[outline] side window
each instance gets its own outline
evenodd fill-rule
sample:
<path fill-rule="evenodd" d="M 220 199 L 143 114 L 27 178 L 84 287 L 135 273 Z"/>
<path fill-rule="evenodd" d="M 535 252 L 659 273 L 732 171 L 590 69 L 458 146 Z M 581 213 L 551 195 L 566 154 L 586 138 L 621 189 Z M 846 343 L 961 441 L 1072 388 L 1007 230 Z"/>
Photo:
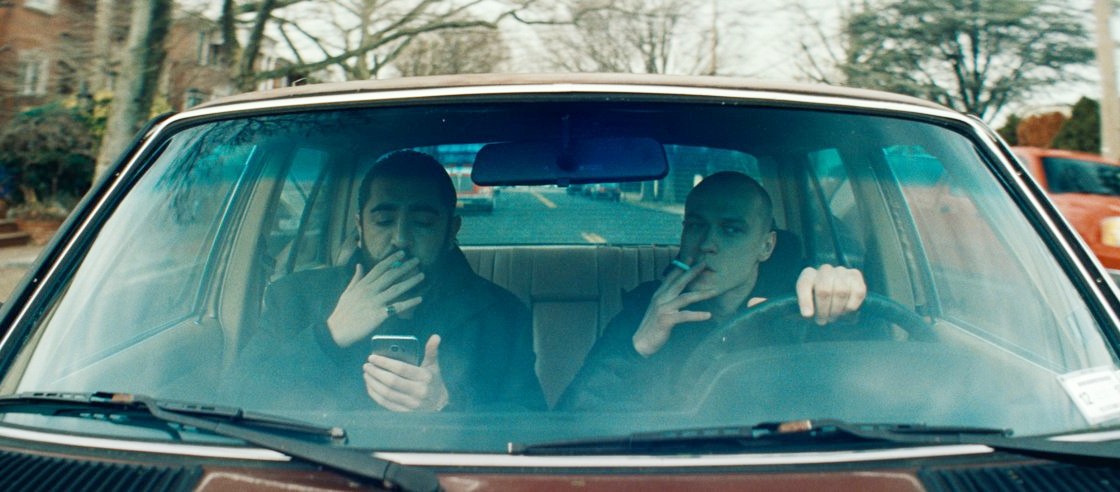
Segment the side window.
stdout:
<path fill-rule="evenodd" d="M 211 268 L 216 239 L 225 223 L 224 213 L 237 190 L 236 186 L 255 156 L 256 145 L 191 142 L 192 135 L 185 131 L 183 136 L 173 140 L 145 176 L 131 190 L 118 209 L 100 231 L 68 288 L 88 294 L 81 296 L 68 296 L 53 310 L 51 322 L 65 328 L 54 331 L 41 342 L 51 350 L 66 350 L 70 365 L 51 369 L 57 374 L 67 374 L 72 368 L 81 367 L 156 334 L 198 313 L 206 291 L 205 272 Z"/>
<path fill-rule="evenodd" d="M 807 208 L 812 234 L 806 239 L 814 264 L 827 263 L 862 268 L 864 263 L 865 249 L 862 236 L 859 232 L 865 230 L 862 217 L 857 209 L 850 177 L 838 150 L 829 148 L 808 153 L 809 165 L 808 173 L 810 194 L 807 198 L 810 204 Z"/>
<path fill-rule="evenodd" d="M 1120 195 L 1120 167 L 1077 159 L 1055 158 L 1043 158 L 1042 163 L 1048 186 L 1052 193 L 1079 193 L 1105 195 Z"/>
<path fill-rule="evenodd" d="M 1049 298 L 1051 294 L 1027 287 L 1047 285 L 1051 281 L 1037 276 L 1042 270 L 1021 261 L 1023 247 L 1035 247 L 1027 239 L 1034 237 L 1032 233 L 1008 234 L 1000 231 L 1014 231 L 1022 222 L 1022 218 L 1009 215 L 1015 208 L 1004 194 L 986 193 L 968 177 L 967 170 L 957 169 L 917 145 L 884 149 L 885 156 L 899 184 L 917 229 L 935 288 L 939 316 L 969 330 L 981 333 L 988 339 L 1001 340 L 1021 356 L 1048 365 L 1062 355 L 1050 352 L 1050 348 L 1062 345 L 1055 339 L 1055 315 L 1063 301 Z"/>
<path fill-rule="evenodd" d="M 315 149 L 300 149 L 293 153 L 292 161 L 284 178 L 273 212 L 272 225 L 266 236 L 266 249 L 273 265 L 273 279 L 292 272 L 325 266 L 331 264 L 326 240 L 329 229 L 330 211 L 323 191 L 327 185 L 327 152 Z"/>

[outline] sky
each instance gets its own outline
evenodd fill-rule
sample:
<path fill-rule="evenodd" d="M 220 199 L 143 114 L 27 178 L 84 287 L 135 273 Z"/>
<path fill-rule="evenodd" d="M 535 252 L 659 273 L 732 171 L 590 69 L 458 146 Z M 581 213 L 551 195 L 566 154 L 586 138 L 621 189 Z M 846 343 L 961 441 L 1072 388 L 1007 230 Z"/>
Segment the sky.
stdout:
<path fill-rule="evenodd" d="M 854 0 L 696 0 L 699 5 L 685 30 L 686 35 L 709 31 L 712 21 L 712 7 L 718 9 L 720 73 L 773 80 L 804 81 L 808 79 L 805 73 L 808 58 L 802 48 L 804 42 L 813 46 L 815 55 L 822 59 L 828 58 L 819 32 L 831 34 L 838 31 L 841 15 Z M 1020 114 L 1046 111 L 1071 105 L 1082 96 L 1099 97 L 1098 74 L 1094 66 L 1074 70 L 1083 80 L 1040 91 L 1035 97 L 992 119 L 997 124 L 1011 112 Z M 502 26 L 513 55 L 507 70 L 518 72 L 549 71 L 550 67 L 546 63 L 548 45 L 542 42 L 539 28 L 535 30 L 514 22 L 508 22 Z M 1084 12 L 1091 12 L 1093 0 L 1053 0 L 1068 3 L 1071 8 Z M 181 0 L 182 5 L 207 5 L 214 12 L 219 2 L 200 0 Z M 1120 36 L 1120 25 L 1114 16 L 1113 36 Z M 819 31 L 813 24 L 819 23 Z"/>

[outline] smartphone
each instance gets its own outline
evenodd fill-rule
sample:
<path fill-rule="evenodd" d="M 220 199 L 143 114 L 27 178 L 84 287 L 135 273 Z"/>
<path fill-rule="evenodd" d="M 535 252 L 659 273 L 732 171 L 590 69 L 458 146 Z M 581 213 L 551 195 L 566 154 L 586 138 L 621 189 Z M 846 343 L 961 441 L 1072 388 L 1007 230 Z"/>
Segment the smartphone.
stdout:
<path fill-rule="evenodd" d="M 419 366 L 421 361 L 421 350 L 419 340 L 414 336 L 382 335 L 375 335 L 371 338 L 372 342 L 372 353 L 407 363 L 412 365 Z"/>

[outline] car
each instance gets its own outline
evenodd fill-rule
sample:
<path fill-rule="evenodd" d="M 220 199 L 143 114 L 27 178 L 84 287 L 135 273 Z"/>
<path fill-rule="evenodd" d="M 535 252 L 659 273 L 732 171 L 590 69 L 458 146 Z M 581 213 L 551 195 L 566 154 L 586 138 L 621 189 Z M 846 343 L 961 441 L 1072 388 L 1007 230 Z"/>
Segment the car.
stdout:
<path fill-rule="evenodd" d="M 1035 147 L 1015 146 L 1013 151 L 1043 188 L 1048 192 L 1050 198 L 1099 259 L 1114 277 L 1120 274 L 1120 163 L 1092 153 Z"/>
<path fill-rule="evenodd" d="M 8 488 L 56 489 L 82 486 L 189 489 L 401 489 L 406 490 L 585 489 L 1111 489 L 1120 478 L 1120 296 L 1100 265 L 1004 141 L 980 120 L 923 100 L 883 92 L 730 78 L 588 74 L 521 74 L 424 77 L 309 85 L 234 95 L 153 120 L 76 208 L 0 311 L 0 480 Z M 524 342 L 516 374 L 505 356 L 479 362 L 493 376 L 475 384 L 531 379 L 513 398 L 540 392 L 541 407 L 457 406 L 469 385 L 424 394 L 427 411 L 381 399 L 370 336 L 359 332 L 346 359 L 330 356 L 340 341 L 330 329 L 336 293 L 382 288 L 417 265 L 401 255 L 363 264 L 373 226 L 398 236 L 405 226 L 453 237 L 479 287 L 419 298 L 404 284 L 357 320 L 411 320 L 425 303 L 450 302 L 470 308 L 478 289 L 523 306 L 507 323 L 486 327 Z M 670 336 L 694 344 L 687 358 L 671 362 L 632 351 L 631 338 L 606 339 L 616 315 L 634 308 L 640 288 L 665 280 L 690 297 L 689 310 L 714 312 L 688 280 L 721 274 L 680 252 L 683 226 L 708 255 L 750 233 L 766 238 L 737 271 L 758 284 L 724 321 L 677 326 Z M 470 169 L 473 184 L 503 187 L 499 210 L 435 223 L 419 208 L 417 218 L 367 203 L 362 178 L 388 155 Z M 823 327 L 801 317 L 793 291 L 804 266 L 859 272 L 868 294 L 857 310 Z M 587 369 L 609 343 L 620 343 L 620 371 L 639 363 L 668 364 L 665 379 L 637 381 L 599 407 L 565 405 Z M 757 183 L 770 199 L 771 217 L 745 222 L 731 214 L 709 223 L 687 198 L 716 175 Z M 442 373 L 393 360 L 390 367 L 428 376 L 421 384 L 463 376 L 448 350 L 457 335 L 443 325 L 426 327 L 444 338 L 418 340 L 386 328 L 379 350 L 439 361 Z M 609 205 L 566 197 L 565 185 L 626 182 L 627 201 Z M 471 345 L 487 353 L 515 342 L 505 336 L 478 336 Z M 668 406 L 650 405 L 632 396 L 665 384 Z M 274 294 L 283 287 L 320 302 L 322 313 Z M 342 272 L 335 294 L 301 279 Z"/>
<path fill-rule="evenodd" d="M 611 201 L 621 201 L 621 190 L 618 183 L 596 183 L 584 187 L 583 190 L 584 194 L 594 199 L 599 199 Z"/>
<path fill-rule="evenodd" d="M 448 173 L 451 177 L 457 193 L 457 208 L 463 211 L 469 211 L 492 212 L 494 208 L 495 196 L 495 188 L 488 186 L 480 186 L 471 180 L 471 167 L 459 167 L 448 167 Z"/>

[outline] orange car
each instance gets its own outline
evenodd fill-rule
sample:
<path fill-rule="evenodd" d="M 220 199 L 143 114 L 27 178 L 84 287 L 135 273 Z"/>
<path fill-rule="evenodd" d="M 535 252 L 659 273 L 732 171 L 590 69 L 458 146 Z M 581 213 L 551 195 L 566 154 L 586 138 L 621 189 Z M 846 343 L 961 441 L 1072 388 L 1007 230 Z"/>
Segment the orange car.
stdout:
<path fill-rule="evenodd" d="M 1071 151 L 1030 147 L 1013 147 L 1015 153 L 1048 193 L 1051 199 L 1098 257 L 1105 267 L 1114 271 L 1120 270 L 1120 164 L 1096 154 Z"/>

